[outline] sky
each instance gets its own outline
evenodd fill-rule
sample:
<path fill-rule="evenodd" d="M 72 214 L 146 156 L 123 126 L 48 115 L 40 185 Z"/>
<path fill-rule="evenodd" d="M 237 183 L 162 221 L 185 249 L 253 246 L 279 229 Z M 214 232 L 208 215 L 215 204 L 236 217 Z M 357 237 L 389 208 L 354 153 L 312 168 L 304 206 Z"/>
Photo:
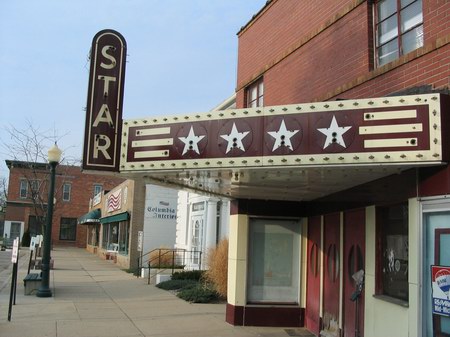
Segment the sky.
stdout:
<path fill-rule="evenodd" d="M 238 39 L 236 33 L 265 5 L 265 0 L 49 0 L 0 1 L 0 140 L 7 145 L 11 140 L 6 128 L 24 129 L 31 124 L 39 131 L 62 137 L 57 145 L 66 151 L 66 155 L 81 159 L 84 133 L 85 111 L 89 70 L 89 52 L 94 35 L 102 29 L 113 29 L 121 33 L 127 42 L 127 57 L 123 112 L 123 119 L 201 112 L 209 111 L 234 93 L 236 82 Z M 8 149 L 0 148 L 0 177 L 8 177 L 8 170 L 4 161 L 13 157 Z"/>

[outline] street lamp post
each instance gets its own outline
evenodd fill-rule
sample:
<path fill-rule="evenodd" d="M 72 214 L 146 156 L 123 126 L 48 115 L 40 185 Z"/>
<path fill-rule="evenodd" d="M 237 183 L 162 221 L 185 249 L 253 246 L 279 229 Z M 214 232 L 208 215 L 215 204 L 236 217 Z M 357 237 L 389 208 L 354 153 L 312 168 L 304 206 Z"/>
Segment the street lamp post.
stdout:
<path fill-rule="evenodd" d="M 61 158 L 61 151 L 56 144 L 48 150 L 48 159 L 50 167 L 50 182 L 47 205 L 47 209 L 46 224 L 44 234 L 44 248 L 43 252 L 41 268 L 42 272 L 42 278 L 41 285 L 37 292 L 36 297 L 52 297 L 52 292 L 49 287 L 50 259 L 51 242 L 52 224 L 53 211 L 54 197 L 54 191 L 56 170 L 56 166 L 58 165 Z"/>

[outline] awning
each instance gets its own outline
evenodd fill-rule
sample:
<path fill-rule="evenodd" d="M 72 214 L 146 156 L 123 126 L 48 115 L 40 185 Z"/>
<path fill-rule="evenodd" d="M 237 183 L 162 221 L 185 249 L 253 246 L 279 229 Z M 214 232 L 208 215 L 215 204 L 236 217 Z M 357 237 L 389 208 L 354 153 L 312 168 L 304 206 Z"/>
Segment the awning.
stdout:
<path fill-rule="evenodd" d="M 102 223 L 102 224 L 115 222 L 124 221 L 129 219 L 129 214 L 128 212 L 124 212 L 119 214 L 113 215 L 106 217 L 100 219 L 100 223 Z"/>
<path fill-rule="evenodd" d="M 83 225 L 95 224 L 100 222 L 101 212 L 101 210 L 99 209 L 95 209 L 78 218 L 77 223 L 79 225 Z"/>

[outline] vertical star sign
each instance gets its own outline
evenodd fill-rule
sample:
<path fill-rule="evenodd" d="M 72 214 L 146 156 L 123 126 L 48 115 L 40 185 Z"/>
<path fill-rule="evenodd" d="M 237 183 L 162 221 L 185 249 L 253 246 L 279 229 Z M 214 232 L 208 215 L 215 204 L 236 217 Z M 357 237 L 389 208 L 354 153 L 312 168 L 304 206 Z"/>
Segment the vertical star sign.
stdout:
<path fill-rule="evenodd" d="M 274 131 L 268 132 L 267 133 L 274 138 L 275 138 L 275 142 L 272 151 L 273 152 L 277 149 L 282 146 L 287 146 L 285 147 L 289 148 L 292 152 L 293 150 L 292 144 L 290 139 L 296 134 L 300 131 L 299 130 L 295 130 L 291 131 L 287 130 L 284 119 L 283 119 L 280 126 L 278 131 Z"/>
<path fill-rule="evenodd" d="M 342 136 L 351 128 L 351 126 L 341 127 L 338 124 L 334 115 L 333 116 L 333 117 L 329 128 L 318 128 L 317 130 L 326 135 L 326 138 L 323 149 L 327 148 L 330 145 L 334 143 L 346 148 L 346 145 L 344 140 Z"/>
<path fill-rule="evenodd" d="M 243 144 L 242 141 L 249 133 L 249 131 L 242 132 L 238 132 L 238 131 L 234 122 L 232 128 L 232 129 L 230 134 L 226 135 L 220 135 L 221 138 L 225 139 L 228 143 L 226 151 L 227 154 L 232 148 L 237 148 L 245 152 L 245 149 Z"/>
<path fill-rule="evenodd" d="M 192 125 L 189 132 L 189 133 L 187 137 L 177 137 L 185 144 L 184 147 L 182 155 L 183 155 L 190 150 L 191 150 L 193 151 L 200 155 L 199 151 L 198 144 L 205 136 L 204 135 L 198 136 L 195 135 Z"/>

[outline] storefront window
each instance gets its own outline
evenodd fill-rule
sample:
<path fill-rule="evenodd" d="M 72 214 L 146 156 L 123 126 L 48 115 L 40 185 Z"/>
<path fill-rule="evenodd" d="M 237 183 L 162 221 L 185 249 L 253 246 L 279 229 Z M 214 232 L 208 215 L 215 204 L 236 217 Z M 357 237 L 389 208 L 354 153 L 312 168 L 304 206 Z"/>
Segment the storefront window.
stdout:
<path fill-rule="evenodd" d="M 300 227 L 298 221 L 268 220 L 259 219 L 253 220 L 250 224 L 249 247 L 248 296 L 248 303 L 286 303 L 293 304 L 298 303 L 299 275 L 299 237 Z"/>
<path fill-rule="evenodd" d="M 124 222 L 120 222 L 119 231 L 119 254 L 126 255 L 128 255 L 128 247 L 129 227 L 129 223 L 126 221 L 122 221 Z"/>
<path fill-rule="evenodd" d="M 122 222 L 116 222 L 107 224 L 103 224 L 102 248 L 107 250 L 116 251 L 123 255 L 128 255 L 128 250 L 129 224 L 127 220 Z"/>
<path fill-rule="evenodd" d="M 88 244 L 94 246 L 98 246 L 99 242 L 99 225 L 91 225 L 89 226 L 88 227 Z"/>
<path fill-rule="evenodd" d="M 408 272 L 408 205 L 405 203 L 391 206 L 377 208 L 377 243 L 378 241 L 377 258 L 378 267 L 377 274 L 377 295 L 384 295 L 408 302 L 409 295 Z"/>

